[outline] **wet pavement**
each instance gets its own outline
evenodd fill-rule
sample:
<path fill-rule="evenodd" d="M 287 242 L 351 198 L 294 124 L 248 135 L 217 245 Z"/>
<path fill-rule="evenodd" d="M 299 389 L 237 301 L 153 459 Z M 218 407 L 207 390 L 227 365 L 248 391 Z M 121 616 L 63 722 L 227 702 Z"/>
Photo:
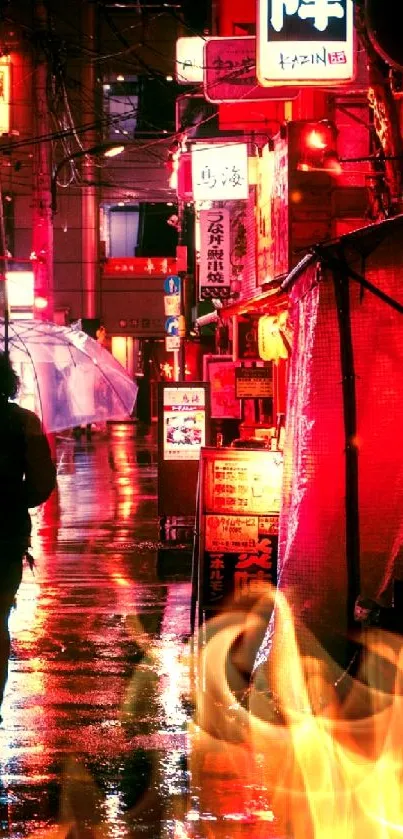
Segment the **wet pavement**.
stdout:
<path fill-rule="evenodd" d="M 58 490 L 34 516 L 33 553 L 37 561 L 34 577 L 26 567 L 16 607 L 11 616 L 12 654 L 0 733 L 0 836 L 16 837 L 147 837 L 177 838 L 204 837 L 272 836 L 266 828 L 251 832 L 251 818 L 242 819 L 238 813 L 242 791 L 216 742 L 202 745 L 199 755 L 193 754 L 199 735 L 192 722 L 196 680 L 190 640 L 190 545 L 159 543 L 156 490 L 157 460 L 155 430 L 142 432 L 133 424 L 111 424 L 107 433 L 95 433 L 92 439 L 64 437 L 57 440 Z M 261 798 L 259 783 L 248 797 Z M 266 807 L 264 821 L 272 818 Z"/>

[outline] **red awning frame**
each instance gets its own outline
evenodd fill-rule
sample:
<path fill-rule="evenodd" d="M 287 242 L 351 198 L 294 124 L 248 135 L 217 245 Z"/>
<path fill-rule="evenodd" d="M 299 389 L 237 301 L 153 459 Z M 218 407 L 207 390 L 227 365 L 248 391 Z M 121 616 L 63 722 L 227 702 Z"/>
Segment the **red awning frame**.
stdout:
<path fill-rule="evenodd" d="M 283 291 L 280 284 L 279 284 L 251 298 L 237 301 L 221 308 L 219 314 L 221 320 L 229 320 L 235 317 L 240 317 L 244 315 L 258 314 L 276 314 L 280 311 L 288 308 L 288 297 Z"/>

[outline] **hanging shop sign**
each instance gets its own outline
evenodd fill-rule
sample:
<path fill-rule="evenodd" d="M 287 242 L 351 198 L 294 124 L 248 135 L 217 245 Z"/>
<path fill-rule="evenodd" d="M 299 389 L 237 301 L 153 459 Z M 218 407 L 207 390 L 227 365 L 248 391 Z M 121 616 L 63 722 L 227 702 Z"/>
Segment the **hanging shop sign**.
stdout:
<path fill-rule="evenodd" d="M 234 143 L 216 142 L 214 143 L 194 143 L 191 150 L 192 162 L 192 172 L 193 194 L 194 200 L 211 200 L 216 201 L 248 199 L 248 156 L 246 143 Z"/>
<path fill-rule="evenodd" d="M 257 13 L 257 77 L 261 85 L 268 86 L 275 84 L 300 85 L 332 85 L 351 81 L 354 77 L 354 47 L 353 0 L 258 0 Z"/>
<path fill-rule="evenodd" d="M 286 100 L 295 99 L 299 94 L 298 90 L 287 87 L 275 86 L 271 88 L 261 86 L 257 80 L 256 71 L 256 37 L 220 37 L 210 38 L 205 42 L 204 51 L 204 92 L 206 99 L 213 103 L 234 102 L 241 100 L 251 101 L 268 100 Z"/>
<path fill-rule="evenodd" d="M 9 58 L 5 57 L 0 60 L 0 135 L 9 133 L 10 123 L 10 67 Z"/>
<path fill-rule="evenodd" d="M 272 242 L 271 261 L 273 276 L 277 277 L 285 275 L 289 271 L 290 255 L 289 187 L 288 143 L 286 139 L 279 135 L 276 139 L 274 151 L 273 174 L 273 185 L 271 193 L 271 238 Z"/>
<path fill-rule="evenodd" d="M 212 299 L 226 300 L 230 295 L 230 214 L 228 208 L 210 208 L 199 212 L 200 236 L 199 294 L 199 300 Z"/>
<path fill-rule="evenodd" d="M 261 286 L 273 279 L 274 271 L 273 254 L 274 246 L 272 234 L 272 215 L 271 211 L 273 191 L 275 187 L 274 180 L 274 153 L 268 143 L 261 149 L 261 155 L 257 160 L 256 216 L 257 257 L 256 262 L 257 284 Z"/>
<path fill-rule="evenodd" d="M 206 39 L 198 36 L 192 37 L 181 37 L 176 40 L 176 81 L 180 84 L 195 84 L 203 82 L 203 50 Z"/>

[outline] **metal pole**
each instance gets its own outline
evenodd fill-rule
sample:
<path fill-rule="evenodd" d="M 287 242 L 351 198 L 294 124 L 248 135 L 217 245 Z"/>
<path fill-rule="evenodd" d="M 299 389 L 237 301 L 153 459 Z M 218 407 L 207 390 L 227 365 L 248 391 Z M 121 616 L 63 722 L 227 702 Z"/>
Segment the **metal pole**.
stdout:
<path fill-rule="evenodd" d="M 0 270 L 0 276 L 2 276 L 2 300 L 4 307 L 4 352 L 7 357 L 9 354 L 9 317 L 8 294 L 7 282 L 8 260 L 7 244 L 5 232 L 4 213 L 2 186 L 0 180 L 0 252 L 1 263 Z"/>
<path fill-rule="evenodd" d="M 177 271 L 180 278 L 180 304 L 179 327 L 179 342 L 178 361 L 178 382 L 184 382 L 186 378 L 186 291 L 185 287 L 186 277 L 186 271 Z M 178 234 L 178 246 L 184 245 L 184 200 L 178 199 L 178 217 L 179 221 Z"/>
<path fill-rule="evenodd" d="M 180 304 L 179 327 L 179 337 L 178 366 L 178 381 L 183 383 L 186 379 L 186 324 L 185 307 L 186 291 L 185 287 L 186 279 L 186 272 L 182 271 L 178 273 L 180 280 Z"/>

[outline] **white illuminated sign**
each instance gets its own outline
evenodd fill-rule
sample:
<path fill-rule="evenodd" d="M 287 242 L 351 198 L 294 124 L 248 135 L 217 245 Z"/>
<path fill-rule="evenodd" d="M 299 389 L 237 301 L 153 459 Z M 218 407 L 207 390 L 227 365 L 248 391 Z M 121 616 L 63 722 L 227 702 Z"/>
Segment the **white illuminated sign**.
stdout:
<path fill-rule="evenodd" d="M 208 144 L 196 143 L 192 147 L 192 172 L 193 194 L 194 200 L 210 200 L 214 201 L 248 199 L 248 164 L 247 145 L 243 143 L 212 143 Z"/>
<path fill-rule="evenodd" d="M 163 393 L 163 461 L 198 460 L 200 456 L 200 448 L 206 444 L 206 413 L 205 392 L 204 388 L 190 385 L 188 387 L 164 388 Z"/>
<path fill-rule="evenodd" d="M 0 59 L 0 135 L 9 133 L 10 124 L 9 123 L 10 99 L 10 71 L 9 58 Z"/>
<path fill-rule="evenodd" d="M 181 37 L 176 40 L 176 79 L 179 84 L 195 84 L 203 82 L 203 52 L 206 39 L 198 36 L 193 37 Z"/>
<path fill-rule="evenodd" d="M 257 74 L 260 85 L 269 86 L 276 84 L 334 85 L 353 80 L 354 75 L 353 0 L 258 0 Z"/>
<path fill-rule="evenodd" d="M 10 271 L 6 273 L 7 287 L 7 294 L 10 313 L 12 317 L 16 317 L 18 311 L 24 310 L 28 312 L 31 310 L 34 304 L 34 275 L 32 271 Z"/>

